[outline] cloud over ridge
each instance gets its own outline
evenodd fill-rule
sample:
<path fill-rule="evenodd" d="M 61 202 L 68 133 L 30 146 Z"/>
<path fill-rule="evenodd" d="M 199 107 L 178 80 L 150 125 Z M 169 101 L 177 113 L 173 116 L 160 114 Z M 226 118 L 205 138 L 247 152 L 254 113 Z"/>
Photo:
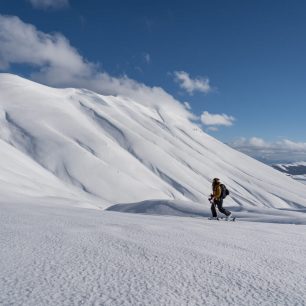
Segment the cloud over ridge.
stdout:
<path fill-rule="evenodd" d="M 236 119 L 232 116 L 229 116 L 225 114 L 212 114 L 207 111 L 204 111 L 201 116 L 201 121 L 204 125 L 211 126 L 231 126 L 235 120 Z"/>
<path fill-rule="evenodd" d="M 295 142 L 287 139 L 283 139 L 274 142 L 270 142 L 258 137 L 252 137 L 248 139 L 243 137 L 230 142 L 229 145 L 238 150 L 256 158 L 261 160 L 278 161 L 299 161 L 306 160 L 306 143 L 300 142 Z"/>
<path fill-rule="evenodd" d="M 175 82 L 177 82 L 181 88 L 185 90 L 191 95 L 195 92 L 197 91 L 199 92 L 206 93 L 206 94 L 212 91 L 212 88 L 211 88 L 209 79 L 207 78 L 200 77 L 192 79 L 188 73 L 184 71 L 175 71 L 174 74 L 174 78 Z"/>
<path fill-rule="evenodd" d="M 150 87 L 131 79 L 124 75 L 119 77 L 115 77 L 110 75 L 106 72 L 99 70 L 97 65 L 88 61 L 70 44 L 69 40 L 60 33 L 50 34 L 39 31 L 35 26 L 24 22 L 19 18 L 15 16 L 8 16 L 0 15 L 0 70 L 8 70 L 12 64 L 25 64 L 33 67 L 32 79 L 46 84 L 51 86 L 62 87 L 81 87 L 93 90 L 99 93 L 109 95 L 122 95 L 132 99 L 139 103 L 159 108 L 170 107 L 176 115 L 186 118 L 194 117 L 186 108 L 186 107 L 165 91 L 160 87 Z"/>

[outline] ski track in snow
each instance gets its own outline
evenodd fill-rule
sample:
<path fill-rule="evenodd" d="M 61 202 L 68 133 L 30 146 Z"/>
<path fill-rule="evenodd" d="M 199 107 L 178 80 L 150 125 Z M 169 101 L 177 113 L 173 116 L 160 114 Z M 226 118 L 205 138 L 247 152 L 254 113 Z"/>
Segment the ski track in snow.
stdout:
<path fill-rule="evenodd" d="M 0 305 L 7 305 L 305 305 L 306 301 L 306 241 L 305 226 L 278 224 L 239 222 L 221 222 L 192 218 L 168 216 L 151 216 L 66 207 L 67 208 L 40 206 L 31 204 L 0 204 L 1 212 L 0 254 L 2 259 L 0 263 Z"/>

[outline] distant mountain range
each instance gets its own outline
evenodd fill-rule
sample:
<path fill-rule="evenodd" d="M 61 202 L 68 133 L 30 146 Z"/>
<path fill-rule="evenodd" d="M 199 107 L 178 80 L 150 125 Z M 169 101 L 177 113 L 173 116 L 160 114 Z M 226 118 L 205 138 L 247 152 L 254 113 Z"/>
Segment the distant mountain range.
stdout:
<path fill-rule="evenodd" d="M 273 164 L 272 167 L 294 178 L 295 179 L 300 181 L 306 184 L 306 162 L 296 162 L 294 163 L 287 163 Z"/>

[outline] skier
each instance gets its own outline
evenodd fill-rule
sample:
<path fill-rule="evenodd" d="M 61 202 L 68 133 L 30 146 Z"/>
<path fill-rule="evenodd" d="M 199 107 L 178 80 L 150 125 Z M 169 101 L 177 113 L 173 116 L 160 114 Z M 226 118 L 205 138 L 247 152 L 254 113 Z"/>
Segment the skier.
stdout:
<path fill-rule="evenodd" d="M 223 200 L 228 193 L 228 191 L 226 194 L 226 187 L 222 184 L 221 184 L 219 179 L 218 178 L 214 178 L 212 184 L 212 188 L 213 192 L 210 196 L 209 200 L 211 204 L 212 219 L 218 219 L 217 217 L 216 206 L 217 206 L 219 211 L 224 214 L 226 215 L 226 219 L 228 220 L 230 215 L 231 215 L 231 212 L 223 208 Z"/>

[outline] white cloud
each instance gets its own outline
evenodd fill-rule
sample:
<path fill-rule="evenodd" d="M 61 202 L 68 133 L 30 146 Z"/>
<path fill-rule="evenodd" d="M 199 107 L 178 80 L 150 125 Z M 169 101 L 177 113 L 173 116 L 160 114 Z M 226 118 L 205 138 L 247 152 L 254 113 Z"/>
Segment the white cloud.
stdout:
<path fill-rule="evenodd" d="M 185 108 L 189 110 L 191 110 L 191 104 L 190 106 L 189 102 L 184 102 Z"/>
<path fill-rule="evenodd" d="M 201 117 L 201 121 L 204 125 L 211 126 L 216 126 L 220 125 L 225 126 L 231 126 L 235 120 L 235 118 L 231 116 L 229 116 L 225 114 L 212 114 L 206 111 L 202 113 Z"/>
<path fill-rule="evenodd" d="M 131 79 L 126 76 L 116 77 L 111 76 L 105 72 L 98 70 L 98 66 L 85 60 L 63 35 L 59 34 L 47 34 L 38 30 L 32 25 L 23 22 L 17 17 L 6 16 L 0 15 L 0 69 L 4 70 L 8 70 L 12 64 L 26 64 L 32 66 L 34 70 L 32 77 L 33 79 L 51 86 L 64 87 L 81 87 L 93 90 L 102 94 L 121 95 L 133 99 L 137 102 L 155 107 L 161 110 L 165 107 L 172 107 L 172 113 L 182 117 L 189 118 L 193 116 L 183 105 L 160 87 L 150 87 Z"/>
<path fill-rule="evenodd" d="M 256 137 L 251 137 L 253 138 L 250 138 L 249 142 L 251 146 L 258 148 L 265 148 L 269 146 L 269 144 L 267 142 L 260 138 Z"/>
<path fill-rule="evenodd" d="M 284 139 L 275 143 L 279 146 L 283 146 L 287 148 L 288 149 L 298 151 L 306 152 L 306 141 L 305 143 L 301 142 L 294 142 L 287 139 Z"/>
<path fill-rule="evenodd" d="M 150 64 L 151 60 L 151 58 L 150 54 L 146 53 L 144 55 L 144 59 L 147 64 Z"/>
<path fill-rule="evenodd" d="M 218 127 L 212 126 L 208 127 L 208 130 L 211 131 L 218 131 L 219 130 Z"/>
<path fill-rule="evenodd" d="M 191 79 L 188 73 L 184 71 L 175 71 L 174 74 L 174 80 L 178 83 L 181 88 L 187 91 L 191 95 L 196 91 L 205 93 L 209 93 L 212 89 L 209 83 L 209 79 L 207 78 L 200 77 L 193 79 Z"/>
<path fill-rule="evenodd" d="M 39 31 L 32 25 L 23 23 L 18 17 L 13 17 L 0 15 L 0 68 L 7 68 L 12 64 L 16 64 L 24 63 L 32 65 L 36 67 L 41 67 L 47 74 L 53 71 L 61 70 L 62 74 L 57 76 L 58 78 L 62 78 L 66 75 L 88 75 L 93 68 L 91 64 L 86 63 L 84 59 L 79 54 L 76 49 L 71 46 L 66 38 L 60 34 L 49 35 Z"/>
<path fill-rule="evenodd" d="M 41 9 L 58 9 L 66 7 L 70 6 L 69 5 L 69 0 L 28 0 L 32 5 L 34 8 Z"/>
<path fill-rule="evenodd" d="M 299 161 L 303 160 L 306 161 L 306 142 L 295 142 L 287 139 L 283 139 L 278 141 L 273 142 L 269 142 L 257 137 L 253 137 L 249 139 L 244 138 L 240 138 L 228 144 L 238 150 L 245 153 L 258 159 L 272 162 L 283 161 Z"/>

